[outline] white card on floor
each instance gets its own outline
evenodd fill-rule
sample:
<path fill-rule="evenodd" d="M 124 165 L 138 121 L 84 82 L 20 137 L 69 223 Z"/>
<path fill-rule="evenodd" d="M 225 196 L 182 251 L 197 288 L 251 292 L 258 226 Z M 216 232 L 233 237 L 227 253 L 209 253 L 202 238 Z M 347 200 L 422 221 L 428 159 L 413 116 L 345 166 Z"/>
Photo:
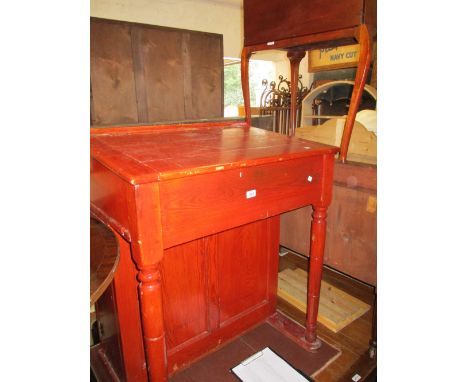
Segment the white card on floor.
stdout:
<path fill-rule="evenodd" d="M 271 350 L 270 348 L 266 347 L 266 348 L 248 358 L 232 369 L 232 372 L 236 374 L 243 382 L 303 382 L 312 381 L 302 375 L 283 359 Z"/>

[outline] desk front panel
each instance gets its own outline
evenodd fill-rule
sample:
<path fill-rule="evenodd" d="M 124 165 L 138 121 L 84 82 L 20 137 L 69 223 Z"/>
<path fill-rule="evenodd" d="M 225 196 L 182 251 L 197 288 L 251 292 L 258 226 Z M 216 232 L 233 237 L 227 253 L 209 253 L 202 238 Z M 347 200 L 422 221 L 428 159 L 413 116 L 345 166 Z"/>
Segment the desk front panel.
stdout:
<path fill-rule="evenodd" d="M 163 309 L 169 372 L 172 373 L 206 352 L 237 335 L 266 318 L 274 312 L 276 301 L 279 237 L 279 216 L 248 224 L 164 250 L 162 269 Z"/>
<path fill-rule="evenodd" d="M 323 169 L 325 156 L 320 155 L 267 164 L 194 176 L 166 181 L 160 183 L 161 216 L 163 229 L 163 240 L 165 248 L 186 242 L 194 238 L 206 236 L 254 221 L 267 218 L 298 207 L 312 204 L 319 201 L 322 194 L 323 182 Z"/>

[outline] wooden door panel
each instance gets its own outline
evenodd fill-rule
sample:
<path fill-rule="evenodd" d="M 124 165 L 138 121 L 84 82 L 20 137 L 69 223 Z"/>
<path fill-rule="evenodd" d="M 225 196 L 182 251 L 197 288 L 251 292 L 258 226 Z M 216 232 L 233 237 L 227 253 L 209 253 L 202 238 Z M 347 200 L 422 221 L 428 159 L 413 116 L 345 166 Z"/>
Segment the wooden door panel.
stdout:
<path fill-rule="evenodd" d="M 356 278 L 376 286 L 377 255 L 376 208 L 376 196 L 374 192 L 367 190 L 349 188 L 335 185 L 333 192 L 333 202 L 329 210 L 327 236 L 327 243 L 325 248 L 324 263 Z"/>
<path fill-rule="evenodd" d="M 223 57 L 223 41 L 216 36 L 207 34 L 189 34 L 190 73 L 190 83 L 185 83 L 185 89 L 186 95 L 190 90 L 191 96 L 191 114 L 186 114 L 186 119 L 214 118 L 223 117 L 223 105 L 218 101 L 223 99 L 223 79 L 224 77 L 222 55 Z M 190 109 L 186 106 L 186 113 Z"/>
<path fill-rule="evenodd" d="M 131 37 L 129 25 L 99 22 L 91 22 L 91 64 L 90 68 L 92 99 L 92 124 L 97 125 L 138 122 L 138 115 L 136 106 L 135 83 L 133 68 Z"/>
<path fill-rule="evenodd" d="M 207 333 L 209 329 L 208 319 L 207 282 L 207 262 L 202 239 L 193 241 L 165 250 L 163 261 L 162 276 L 164 317 L 166 333 L 166 345 L 169 351 L 173 348 L 180 345 L 189 340 Z"/>
<path fill-rule="evenodd" d="M 185 120 L 184 103 L 184 68 L 182 56 L 182 32 L 173 30 L 150 28 L 145 28 L 135 25 L 132 29 L 136 73 L 138 88 L 138 100 L 140 104 L 145 103 L 138 109 L 144 111 L 139 122 Z"/>
<path fill-rule="evenodd" d="M 220 326 L 225 325 L 241 314 L 268 301 L 269 256 L 270 258 L 268 238 L 268 220 L 263 220 L 218 234 L 217 252 L 220 320 Z"/>

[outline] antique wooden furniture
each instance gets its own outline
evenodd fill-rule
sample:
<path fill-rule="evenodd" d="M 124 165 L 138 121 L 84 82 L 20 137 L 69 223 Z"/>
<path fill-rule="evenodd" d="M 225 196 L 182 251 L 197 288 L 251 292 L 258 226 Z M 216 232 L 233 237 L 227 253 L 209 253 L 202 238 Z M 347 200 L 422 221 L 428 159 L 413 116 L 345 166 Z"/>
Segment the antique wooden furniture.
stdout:
<path fill-rule="evenodd" d="M 112 230 L 96 219 L 90 218 L 90 304 L 93 305 L 103 293 L 112 281 L 119 261 L 119 246 L 116 238 Z"/>
<path fill-rule="evenodd" d="M 223 35 L 200 32 L 96 18 L 91 18 L 90 42 L 91 48 L 91 125 L 96 126 L 113 124 L 158 122 L 223 117 Z"/>
<path fill-rule="evenodd" d="M 376 194 L 377 179 L 376 166 L 349 162 L 345 164 L 335 163 L 333 197 L 331 205 L 328 211 L 327 238 L 324 257 L 324 263 L 338 270 L 373 286 L 377 285 L 377 218 L 377 201 Z M 305 207 L 281 215 L 281 245 L 299 253 L 307 256 L 309 252 L 309 234 L 306 223 L 313 210 L 309 207 Z"/>
<path fill-rule="evenodd" d="M 275 314 L 279 235 L 279 214 L 306 205 L 314 205 L 313 222 L 311 226 L 311 256 L 309 277 L 307 323 L 299 334 L 299 342 L 310 350 L 321 346 L 316 334 L 316 325 L 323 254 L 325 242 L 327 208 L 331 200 L 334 157 L 338 148 L 282 135 L 251 127 L 245 123 L 218 123 L 108 128 L 91 129 L 91 208 L 94 214 L 113 228 L 119 235 L 121 259 L 114 281 L 116 311 L 118 315 L 117 333 L 123 351 L 114 358 L 123 358 L 123 366 L 113 373 L 128 381 L 165 381 L 169 375 L 216 346 Z M 287 332 L 292 326 L 282 319 L 272 319 Z M 111 353 L 105 360 L 112 370 L 113 359 Z"/>
<path fill-rule="evenodd" d="M 250 56 L 257 51 L 272 49 L 285 49 L 291 64 L 291 96 L 294 100 L 297 96 L 297 88 L 299 65 L 307 50 L 332 46 L 353 44 L 357 41 L 360 45 L 360 55 L 351 102 L 343 133 L 340 149 L 340 160 L 345 162 L 353 124 L 369 70 L 372 48 L 372 39 L 376 32 L 376 0 L 341 0 L 337 1 L 317 0 L 298 0 L 287 4 L 282 0 L 244 0 L 244 46 L 241 58 L 241 67 L 242 83 L 247 122 L 251 120 L 248 75 L 248 64 Z M 291 105 L 290 124 L 290 135 L 294 135 L 294 128 L 296 124 L 296 105 L 294 101 Z"/>

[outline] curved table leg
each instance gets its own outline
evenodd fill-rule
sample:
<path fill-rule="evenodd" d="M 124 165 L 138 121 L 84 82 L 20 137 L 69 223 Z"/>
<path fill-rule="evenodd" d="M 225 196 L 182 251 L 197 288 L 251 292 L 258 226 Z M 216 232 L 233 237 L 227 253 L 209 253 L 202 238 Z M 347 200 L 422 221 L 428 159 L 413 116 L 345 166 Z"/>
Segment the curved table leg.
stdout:
<path fill-rule="evenodd" d="M 249 77 L 249 61 L 252 54 L 248 48 L 244 47 L 242 51 L 241 58 L 241 80 L 245 111 L 246 121 L 249 126 L 251 125 L 251 111 L 250 100 Z"/>
<path fill-rule="evenodd" d="M 364 24 L 359 27 L 359 34 L 357 37 L 360 44 L 360 52 L 354 87 L 351 98 L 350 105 L 343 132 L 340 148 L 340 153 L 339 160 L 344 163 L 346 160 L 347 154 L 355 119 L 365 85 L 369 70 L 371 58 L 372 44 L 366 24 Z"/>
<path fill-rule="evenodd" d="M 305 55 L 305 50 L 301 49 L 295 49 L 293 50 L 288 50 L 287 56 L 290 61 L 291 75 L 291 111 L 288 131 L 287 135 L 291 136 L 295 136 L 295 130 L 297 122 L 297 94 L 299 75 L 299 66 L 301 61 Z"/>

